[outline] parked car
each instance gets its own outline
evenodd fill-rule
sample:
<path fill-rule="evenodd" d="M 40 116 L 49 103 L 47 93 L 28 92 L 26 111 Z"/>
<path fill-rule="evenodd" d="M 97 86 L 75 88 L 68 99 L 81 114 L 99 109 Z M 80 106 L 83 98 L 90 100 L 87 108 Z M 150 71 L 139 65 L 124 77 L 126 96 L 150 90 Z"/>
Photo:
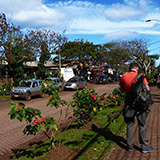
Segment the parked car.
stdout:
<path fill-rule="evenodd" d="M 45 93 L 41 91 L 41 88 L 42 80 L 38 80 L 32 79 L 34 80 L 23 80 L 18 87 L 12 89 L 11 94 L 12 99 L 15 98 L 24 98 L 29 101 L 30 100 L 32 96 L 40 96 L 42 99 L 45 95 Z"/>
<path fill-rule="evenodd" d="M 59 77 L 55 77 L 51 78 L 46 78 L 44 84 L 45 88 L 48 84 L 47 85 L 46 81 L 52 82 L 55 82 L 55 84 L 51 83 L 48 85 L 53 85 L 53 87 L 58 87 L 58 88 L 61 92 L 63 89 L 62 83 Z"/>
<path fill-rule="evenodd" d="M 77 89 L 87 88 L 87 81 L 83 78 L 85 77 L 80 77 L 76 76 L 71 78 L 65 83 L 64 84 L 64 90 L 70 89 L 79 90 Z"/>
<path fill-rule="evenodd" d="M 109 80 L 107 75 L 101 75 L 96 79 L 97 83 L 106 84 Z"/>
<path fill-rule="evenodd" d="M 110 75 L 111 77 L 112 82 L 118 81 L 119 79 L 120 78 L 116 75 Z"/>

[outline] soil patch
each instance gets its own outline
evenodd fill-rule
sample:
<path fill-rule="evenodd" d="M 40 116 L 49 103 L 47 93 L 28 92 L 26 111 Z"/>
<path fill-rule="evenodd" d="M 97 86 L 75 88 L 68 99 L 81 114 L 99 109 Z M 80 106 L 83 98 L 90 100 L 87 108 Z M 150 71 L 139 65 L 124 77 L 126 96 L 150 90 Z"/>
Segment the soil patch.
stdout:
<path fill-rule="evenodd" d="M 53 150 L 50 150 L 45 157 L 46 158 L 41 158 L 38 160 L 71 160 L 76 156 L 74 155 L 80 151 L 77 149 L 72 149 L 72 150 L 68 148 L 65 146 L 61 146 Z"/>

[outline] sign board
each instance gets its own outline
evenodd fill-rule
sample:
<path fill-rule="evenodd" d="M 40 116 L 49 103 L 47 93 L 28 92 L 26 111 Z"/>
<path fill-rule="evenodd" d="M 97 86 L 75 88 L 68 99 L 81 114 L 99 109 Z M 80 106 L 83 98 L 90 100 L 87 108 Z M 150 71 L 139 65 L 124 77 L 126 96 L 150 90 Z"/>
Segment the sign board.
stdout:
<path fill-rule="evenodd" d="M 67 81 L 71 78 L 75 76 L 72 68 L 61 68 L 61 73 L 63 77 L 64 81 Z"/>

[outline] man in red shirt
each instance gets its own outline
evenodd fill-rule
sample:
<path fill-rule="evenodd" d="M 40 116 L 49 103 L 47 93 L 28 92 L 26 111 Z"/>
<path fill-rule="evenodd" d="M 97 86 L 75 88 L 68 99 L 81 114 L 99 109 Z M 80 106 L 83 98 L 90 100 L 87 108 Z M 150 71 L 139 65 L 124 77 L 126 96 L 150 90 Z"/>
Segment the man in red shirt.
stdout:
<path fill-rule="evenodd" d="M 138 74 L 139 68 L 138 64 L 136 63 L 131 63 L 129 70 L 129 72 L 122 75 L 122 77 L 119 83 L 120 87 L 122 92 L 125 92 L 126 97 L 125 98 L 124 115 L 124 119 L 127 125 L 127 150 L 131 153 L 134 146 L 134 125 L 135 115 L 136 117 L 138 122 L 139 130 L 139 142 L 141 145 L 142 149 L 142 153 L 146 153 L 154 151 L 152 147 L 149 147 L 149 142 L 147 134 L 146 125 L 146 121 L 148 114 L 151 111 L 148 109 L 144 110 L 144 111 L 137 114 L 134 109 L 134 102 L 136 98 L 136 96 L 134 92 L 133 91 L 132 84 L 135 80 Z M 150 91 L 147 80 L 146 79 L 142 73 L 142 78 L 147 87 L 148 91 Z"/>

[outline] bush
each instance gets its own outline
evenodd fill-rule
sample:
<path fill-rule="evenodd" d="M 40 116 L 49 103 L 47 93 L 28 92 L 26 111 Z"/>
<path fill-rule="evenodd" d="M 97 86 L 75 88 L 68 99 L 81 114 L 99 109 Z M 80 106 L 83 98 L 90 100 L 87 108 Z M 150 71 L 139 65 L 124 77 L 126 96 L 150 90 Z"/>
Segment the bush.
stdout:
<path fill-rule="evenodd" d="M 110 95 L 105 99 L 109 102 L 106 104 L 109 108 L 110 107 L 118 106 L 123 102 L 124 102 L 125 97 L 125 93 L 121 92 L 120 88 L 115 88 L 112 92 L 112 94 L 108 94 Z"/>
<path fill-rule="evenodd" d="M 96 115 L 97 111 L 102 110 L 105 104 L 104 101 L 105 98 L 104 97 L 105 94 L 98 96 L 97 92 L 96 94 L 94 89 L 90 89 L 88 90 L 84 89 L 81 91 L 77 91 L 73 96 L 73 102 L 72 100 L 71 104 L 73 111 L 73 115 L 78 118 L 77 119 L 78 123 L 81 125 L 87 122 L 93 118 Z"/>
<path fill-rule="evenodd" d="M 6 81 L 0 88 L 0 96 L 7 95 L 9 95 L 11 91 L 12 87 L 11 84 L 7 84 Z"/>

